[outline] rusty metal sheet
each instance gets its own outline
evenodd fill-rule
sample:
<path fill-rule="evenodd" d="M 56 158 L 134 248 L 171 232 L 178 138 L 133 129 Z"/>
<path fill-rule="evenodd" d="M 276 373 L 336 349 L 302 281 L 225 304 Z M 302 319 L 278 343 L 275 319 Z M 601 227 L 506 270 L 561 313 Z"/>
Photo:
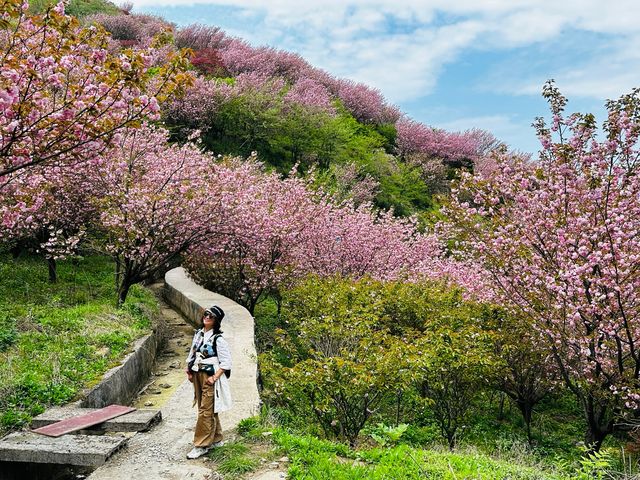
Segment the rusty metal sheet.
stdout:
<path fill-rule="evenodd" d="M 33 432 L 53 437 L 57 437 L 68 433 L 86 428 L 94 425 L 99 424 L 111 419 L 131 412 L 136 410 L 135 408 L 114 404 L 90 413 L 66 419 L 34 430 Z"/>

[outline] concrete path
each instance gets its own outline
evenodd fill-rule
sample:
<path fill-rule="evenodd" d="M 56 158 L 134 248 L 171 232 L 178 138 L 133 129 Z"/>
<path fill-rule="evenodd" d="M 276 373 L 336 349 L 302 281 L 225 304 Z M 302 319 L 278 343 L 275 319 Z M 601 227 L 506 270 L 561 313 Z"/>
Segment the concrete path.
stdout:
<path fill-rule="evenodd" d="M 192 385 L 185 379 L 161 407 L 163 421 L 148 432 L 135 434 L 129 441 L 127 448 L 113 456 L 109 462 L 92 473 L 88 480 L 134 480 L 140 478 L 163 480 L 210 479 L 212 472 L 205 459 L 187 460 L 186 453 L 190 450 L 197 414 L 196 408 L 192 408 L 193 392 Z M 227 298 L 201 288 L 188 278 L 182 267 L 168 272 L 165 278 L 167 301 L 194 324 L 199 318 L 200 309 L 215 305 L 220 306 L 226 314 L 222 324 L 222 330 L 232 349 L 233 365 L 230 381 L 235 408 L 220 415 L 224 433 L 234 429 L 240 420 L 257 414 L 260 402 L 256 381 L 257 369 L 253 319 L 246 309 Z M 189 347 L 185 346 L 185 357 Z"/>

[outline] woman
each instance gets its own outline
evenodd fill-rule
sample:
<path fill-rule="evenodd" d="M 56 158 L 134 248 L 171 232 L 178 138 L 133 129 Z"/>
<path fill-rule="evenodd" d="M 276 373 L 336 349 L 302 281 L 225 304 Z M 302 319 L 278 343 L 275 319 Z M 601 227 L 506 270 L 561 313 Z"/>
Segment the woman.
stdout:
<path fill-rule="evenodd" d="M 227 341 L 222 337 L 220 327 L 225 314 L 219 306 L 213 306 L 204 311 L 202 319 L 203 327 L 195 333 L 189 355 L 186 360 L 187 368 L 186 372 L 189 380 L 194 386 L 194 404 L 198 404 L 198 415 L 193 442 L 194 448 L 187 454 L 187 458 L 194 459 L 206 454 L 213 447 L 223 446 L 223 437 L 218 415 L 214 411 L 215 383 L 223 375 L 231 370 L 231 354 Z M 214 363 L 219 363 L 219 368 L 214 368 Z"/>

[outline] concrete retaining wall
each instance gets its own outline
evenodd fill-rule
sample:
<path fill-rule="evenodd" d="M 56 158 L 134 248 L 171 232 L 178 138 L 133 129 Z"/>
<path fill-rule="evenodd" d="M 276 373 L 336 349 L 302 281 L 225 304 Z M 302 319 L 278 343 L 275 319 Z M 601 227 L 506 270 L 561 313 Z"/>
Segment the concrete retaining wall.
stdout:
<path fill-rule="evenodd" d="M 216 305 L 223 309 L 225 313 L 221 328 L 225 339 L 229 342 L 232 352 L 233 367 L 230 381 L 234 405 L 233 409 L 220 415 L 225 429 L 234 428 L 240 420 L 255 415 L 259 412 L 260 400 L 257 385 L 257 355 L 254 340 L 254 319 L 245 308 L 228 298 L 204 289 L 191 280 L 183 268 L 179 267 L 171 270 L 165 275 L 165 299 L 188 320 L 195 327 L 199 328 L 200 319 L 203 309 Z"/>
<path fill-rule="evenodd" d="M 99 384 L 87 392 L 79 403 L 79 407 L 92 408 L 101 408 L 114 403 L 118 404 L 127 405 L 134 399 L 149 377 L 153 366 L 159 341 L 155 332 L 136 341 L 134 345 L 134 351 L 126 356 L 122 364 L 108 371 Z"/>

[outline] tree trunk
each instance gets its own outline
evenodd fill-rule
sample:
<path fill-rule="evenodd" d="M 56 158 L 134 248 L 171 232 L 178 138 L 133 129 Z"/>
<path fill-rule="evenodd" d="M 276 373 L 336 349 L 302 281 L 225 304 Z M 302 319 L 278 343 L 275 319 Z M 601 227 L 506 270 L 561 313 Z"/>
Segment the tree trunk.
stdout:
<path fill-rule="evenodd" d="M 531 428 L 531 421 L 532 415 L 533 405 L 523 400 L 517 401 L 517 405 L 523 417 L 526 432 L 529 445 L 533 444 L 532 443 Z"/>
<path fill-rule="evenodd" d="M 599 404 L 594 401 L 593 397 L 589 396 L 584 400 L 585 415 L 587 422 L 587 430 L 585 436 L 585 443 L 589 453 L 594 453 L 599 451 L 605 438 L 614 431 L 614 425 L 610 415 L 607 415 L 607 409 L 608 405 Z"/>
<path fill-rule="evenodd" d="M 48 266 L 49 282 L 52 283 L 57 283 L 57 267 L 55 259 L 51 257 L 50 257 L 48 258 L 47 259 Z"/>
<path fill-rule="evenodd" d="M 604 432 L 599 429 L 592 429 L 590 426 L 587 430 L 585 437 L 585 444 L 588 449 L 588 454 L 599 452 L 600 449 L 604 440 L 608 434 L 608 432 Z"/>
<path fill-rule="evenodd" d="M 118 290 L 120 285 L 121 267 L 121 262 L 118 256 L 115 259 L 115 277 L 114 275 L 115 281 L 115 286 L 116 290 Z"/>
<path fill-rule="evenodd" d="M 447 438 L 450 451 L 453 451 L 455 447 L 455 431 L 447 431 Z"/>
<path fill-rule="evenodd" d="M 504 415 L 504 409 L 505 399 L 506 395 L 502 392 L 500 392 L 499 397 L 499 401 L 498 420 L 500 421 L 504 420 L 505 416 Z"/>
<path fill-rule="evenodd" d="M 118 289 L 118 304 L 117 302 L 118 307 L 122 307 L 125 301 L 131 286 L 131 284 L 128 279 L 124 278 Z"/>

